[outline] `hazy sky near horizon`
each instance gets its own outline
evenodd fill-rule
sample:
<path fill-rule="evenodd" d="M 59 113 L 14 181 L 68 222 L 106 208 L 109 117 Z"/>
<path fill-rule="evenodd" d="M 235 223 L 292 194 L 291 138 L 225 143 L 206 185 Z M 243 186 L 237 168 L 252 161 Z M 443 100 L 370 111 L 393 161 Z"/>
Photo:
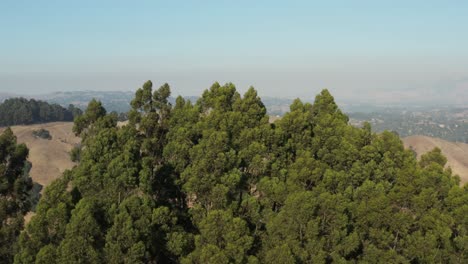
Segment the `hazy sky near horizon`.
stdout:
<path fill-rule="evenodd" d="M 198 95 L 215 81 L 232 82 L 243 92 L 252 84 L 262 95 L 311 98 L 322 88 L 329 88 L 337 99 L 382 102 L 405 100 L 426 100 L 468 103 L 468 1 L 260 1 L 45 1 L 0 0 L 0 93 L 36 94 L 57 91 L 88 90 L 134 90 L 149 78 L 156 84 L 167 82 L 171 85 L 174 94 Z"/>

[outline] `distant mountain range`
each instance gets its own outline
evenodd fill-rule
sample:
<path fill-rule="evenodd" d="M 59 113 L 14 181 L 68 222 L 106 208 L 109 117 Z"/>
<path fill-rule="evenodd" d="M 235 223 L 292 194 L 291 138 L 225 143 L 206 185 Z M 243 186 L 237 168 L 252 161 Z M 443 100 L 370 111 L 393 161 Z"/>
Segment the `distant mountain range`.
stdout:
<path fill-rule="evenodd" d="M 72 104 L 80 108 L 85 109 L 89 101 L 94 98 L 100 100 L 108 111 L 127 112 L 130 107 L 130 103 L 134 96 L 134 91 L 91 91 L 78 91 L 56 92 L 44 94 L 29 95 L 6 93 L 0 93 L 0 102 L 8 98 L 17 97 L 32 98 L 46 101 L 52 103 L 56 103 L 66 107 L 70 104 Z M 414 105 L 403 106 L 392 104 L 383 105 L 366 103 L 348 102 L 338 102 L 342 110 L 348 113 L 356 112 L 363 113 L 382 112 L 389 108 L 422 108 Z M 274 116 L 278 115 L 280 116 L 289 111 L 289 107 L 294 99 L 290 98 L 283 98 L 266 96 L 262 96 L 262 100 L 267 108 L 269 114 Z M 195 96 L 185 96 L 183 97 L 194 102 L 199 98 Z M 313 102 L 313 98 L 301 98 L 302 101 L 307 102 Z M 174 102 L 176 98 L 170 98 Z"/>
<path fill-rule="evenodd" d="M 94 98 L 102 102 L 107 111 L 115 111 L 119 113 L 123 112 L 127 112 L 130 108 L 130 103 L 134 96 L 134 92 L 128 91 L 71 91 L 69 92 L 57 92 L 49 94 L 41 95 L 37 98 L 62 105 L 67 105 L 72 104 L 83 109 L 85 109 L 90 101 Z"/>
<path fill-rule="evenodd" d="M 428 106 L 420 105 L 404 105 L 392 104 L 384 105 L 365 103 L 338 102 L 341 109 L 349 115 L 351 124 L 358 126 L 362 125 L 365 121 L 370 122 L 374 131 L 379 132 L 386 130 L 396 131 L 400 136 L 404 137 L 412 135 L 423 135 L 442 138 L 449 141 L 468 142 L 468 107 L 459 107 L 453 104 L 448 104 L 444 106 L 440 106 L 432 105 Z M 6 93 L 0 93 L 0 101 L 12 97 L 18 97 L 33 98 L 46 101 L 50 103 L 57 103 L 67 108 L 70 103 L 82 109 L 85 109 L 89 101 L 94 98 L 100 100 L 109 112 L 114 111 L 119 113 L 126 112 L 130 109 L 130 103 L 134 96 L 134 92 L 130 91 L 69 91 L 67 92 L 57 92 L 45 94 L 25 96 Z M 282 116 L 288 111 L 293 99 L 289 98 L 279 98 L 266 96 L 262 96 L 262 100 L 265 105 L 270 116 L 276 118 Z M 195 103 L 199 98 L 195 96 L 183 96 Z M 313 99 L 300 99 L 305 102 L 313 102 Z M 176 98 L 170 98 L 174 104 Z"/>
<path fill-rule="evenodd" d="M 32 98 L 45 101 L 52 103 L 56 103 L 66 107 L 70 104 L 72 104 L 80 108 L 85 109 L 87 105 L 93 98 L 101 101 L 106 109 L 107 111 L 126 112 L 130 109 L 130 103 L 134 96 L 134 92 L 130 91 L 69 91 L 65 92 L 57 92 L 45 94 L 33 95 L 20 95 L 16 94 L 0 93 L 0 102 L 8 98 L 19 97 Z M 288 111 L 289 111 L 289 105 L 292 103 L 293 99 L 269 97 L 262 97 L 262 100 L 271 115 L 282 115 Z M 199 98 L 195 96 L 185 96 L 183 97 L 194 102 Z M 169 98 L 174 103 L 176 98 Z"/>
<path fill-rule="evenodd" d="M 55 92 L 46 94 L 28 95 L 0 93 L 0 102 L 6 99 L 14 97 L 34 98 L 34 99 L 46 101 L 50 103 L 56 103 L 66 107 L 71 104 L 82 109 L 85 109 L 90 101 L 94 98 L 101 101 L 106 109 L 109 111 L 126 112 L 130 109 L 130 103 L 134 96 L 134 92 L 128 91 L 68 91 L 66 92 Z"/>
<path fill-rule="evenodd" d="M 0 102 L 2 102 L 7 99 L 15 97 L 19 97 L 19 95 L 17 95 L 9 93 L 0 93 Z M 26 96 L 21 96 L 24 97 Z"/>

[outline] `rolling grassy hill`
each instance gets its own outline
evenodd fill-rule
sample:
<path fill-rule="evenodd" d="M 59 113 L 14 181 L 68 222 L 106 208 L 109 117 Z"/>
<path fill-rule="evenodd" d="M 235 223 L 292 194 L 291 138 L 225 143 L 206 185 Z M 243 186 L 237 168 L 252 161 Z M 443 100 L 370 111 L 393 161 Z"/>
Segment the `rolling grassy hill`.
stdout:
<path fill-rule="evenodd" d="M 62 173 L 67 169 L 71 169 L 75 164 L 70 159 L 69 151 L 80 142 L 80 138 L 76 137 L 72 132 L 73 122 L 53 122 L 55 123 L 36 124 L 32 125 L 14 126 L 11 127 L 19 143 L 25 143 L 29 149 L 29 155 L 28 159 L 32 164 L 30 175 L 33 180 L 43 186 L 42 190 L 57 178 L 61 177 Z M 46 129 L 53 138 L 49 140 L 34 136 L 33 132 L 40 129 Z M 35 213 L 29 211 L 25 216 L 25 223 L 28 223 Z M 0 128 L 1 133 L 6 128 Z"/>
<path fill-rule="evenodd" d="M 419 158 L 423 154 L 431 150 L 436 147 L 440 148 L 447 159 L 448 160 L 447 165 L 451 167 L 454 173 L 459 175 L 463 184 L 468 182 L 468 144 L 455 142 L 450 142 L 439 138 L 435 138 L 426 136 L 410 136 L 402 139 L 402 140 L 406 148 L 412 147 L 416 152 Z"/>
<path fill-rule="evenodd" d="M 51 183 L 54 180 L 61 176 L 64 170 L 72 168 L 74 164 L 70 159 L 69 152 L 73 147 L 74 145 L 79 143 L 81 140 L 72 133 L 73 122 L 55 122 L 53 123 L 39 124 L 23 126 L 13 126 L 11 127 L 14 133 L 17 137 L 19 143 L 25 143 L 29 149 L 29 156 L 28 160 L 32 163 L 32 167 L 30 174 L 33 180 L 45 187 Z M 33 135 L 33 131 L 41 129 L 41 128 L 49 131 L 52 138 L 51 140 L 40 138 Z M 0 128 L 0 132 L 4 130 L 4 128 Z"/>

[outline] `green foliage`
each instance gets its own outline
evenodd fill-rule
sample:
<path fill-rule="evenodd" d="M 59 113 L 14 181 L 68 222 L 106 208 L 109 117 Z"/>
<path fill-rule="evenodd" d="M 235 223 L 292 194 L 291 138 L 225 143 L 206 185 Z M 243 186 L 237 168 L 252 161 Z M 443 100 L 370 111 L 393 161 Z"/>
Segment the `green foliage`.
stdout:
<path fill-rule="evenodd" d="M 253 238 L 249 234 L 246 222 L 239 218 L 235 218 L 228 212 L 215 210 L 210 212 L 200 224 L 200 234 L 195 237 L 195 250 L 181 261 L 184 263 L 246 263 L 248 258 L 248 252 L 253 242 Z"/>
<path fill-rule="evenodd" d="M 9 127 L 0 136 L 0 263 L 11 263 L 16 252 L 16 246 L 17 238 L 23 228 L 24 216 L 31 208 L 33 204 L 31 197 L 33 184 L 31 179 L 28 174 L 30 165 L 26 160 L 28 153 L 27 147 L 23 144 L 17 144 L 16 138 Z"/>
<path fill-rule="evenodd" d="M 41 123 L 61 121 L 73 121 L 75 117 L 81 115 L 81 110 L 71 105 L 67 109 L 57 104 L 51 104 L 41 101 L 37 101 L 33 99 L 28 100 L 24 98 L 14 98 L 6 100 L 0 104 L 0 126 L 24 125 L 25 124 Z"/>
<path fill-rule="evenodd" d="M 88 106 L 86 110 L 83 115 L 78 116 L 74 121 L 73 131 L 77 136 L 79 135 L 84 136 L 80 134 L 85 131 L 84 130 L 88 128 L 99 119 L 105 116 L 106 115 L 106 111 L 100 102 L 94 99 L 88 104 Z"/>
<path fill-rule="evenodd" d="M 81 152 L 81 148 L 78 146 L 74 146 L 70 152 L 70 157 L 71 161 L 75 162 L 79 162 L 80 160 Z"/>
<path fill-rule="evenodd" d="M 270 125 L 264 105 L 252 87 L 241 97 L 233 84 L 221 85 L 215 82 L 195 104 L 179 96 L 173 106 L 169 103 L 170 89 L 166 83 L 153 92 L 153 83 L 148 81 L 136 92 L 129 115 L 129 125 L 118 127 L 116 114 L 107 114 L 100 102 L 92 100 L 83 115 L 75 120 L 74 131 L 83 138 L 81 147 L 72 152 L 79 164 L 47 188 L 37 208 L 37 213 L 20 236 L 15 263 L 318 263 L 467 263 L 468 187 L 459 187 L 459 181 L 445 165 L 446 160 L 438 149 L 424 155 L 418 163 L 411 150 L 405 150 L 397 135 L 388 131 L 373 135 L 369 123 L 358 129 L 349 125 L 347 116 L 342 113 L 327 90 L 322 91 L 311 105 L 295 99 L 285 117 Z"/>
<path fill-rule="evenodd" d="M 50 140 L 52 139 L 52 136 L 51 136 L 49 131 L 45 129 L 42 129 L 42 128 L 38 130 L 34 130 L 32 133 L 34 136 L 40 138 Z"/>
<path fill-rule="evenodd" d="M 83 197 L 78 203 L 71 213 L 72 214 L 70 220 L 66 226 L 65 236 L 57 248 L 58 258 L 58 263 L 100 263 L 100 252 L 102 248 L 102 235 L 99 224 L 104 219 L 100 219 L 100 208 L 97 201 Z"/>
<path fill-rule="evenodd" d="M 433 163 L 437 164 L 443 167 L 447 163 L 447 159 L 443 156 L 441 150 L 438 148 L 434 148 L 433 150 L 421 156 L 420 164 L 422 167 L 426 167 L 432 164 Z"/>

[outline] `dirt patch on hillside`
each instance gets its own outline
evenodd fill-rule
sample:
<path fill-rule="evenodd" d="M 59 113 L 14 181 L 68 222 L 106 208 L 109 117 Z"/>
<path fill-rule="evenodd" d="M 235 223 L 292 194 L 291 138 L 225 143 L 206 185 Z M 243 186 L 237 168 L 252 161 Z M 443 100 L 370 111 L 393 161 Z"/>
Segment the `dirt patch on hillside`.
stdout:
<path fill-rule="evenodd" d="M 448 166 L 450 166 L 455 174 L 459 175 L 461 179 L 462 184 L 468 183 L 468 144 L 455 142 L 451 142 L 443 140 L 438 138 L 434 138 L 426 136 L 411 136 L 402 139 L 404 144 L 406 148 L 412 147 L 416 151 L 418 158 L 423 154 L 430 151 L 436 147 L 439 147 L 447 159 Z"/>

